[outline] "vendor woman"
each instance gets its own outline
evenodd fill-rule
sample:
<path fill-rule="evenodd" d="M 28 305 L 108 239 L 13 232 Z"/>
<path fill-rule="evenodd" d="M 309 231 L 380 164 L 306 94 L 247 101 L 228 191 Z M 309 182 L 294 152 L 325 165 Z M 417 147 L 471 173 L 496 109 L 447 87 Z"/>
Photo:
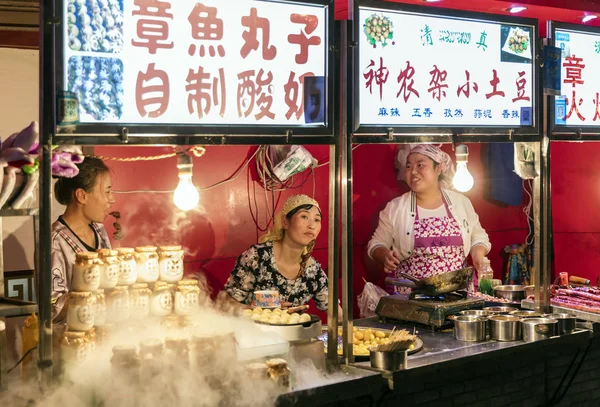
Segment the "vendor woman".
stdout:
<path fill-rule="evenodd" d="M 449 155 L 435 145 L 417 145 L 397 163 L 401 172 L 404 167 L 406 181 L 411 190 L 401 196 L 390 201 L 380 214 L 378 226 L 368 245 L 368 255 L 382 266 L 386 273 L 396 273 L 403 272 L 420 279 L 463 268 L 469 253 L 476 269 L 481 270 L 484 258 L 492 247 L 487 234 L 480 224 L 478 217 L 469 199 L 463 195 L 450 189 L 454 171 L 453 163 Z"/>
<path fill-rule="evenodd" d="M 322 214 L 317 201 L 305 195 L 294 195 L 287 199 L 281 211 L 276 215 L 273 226 L 268 233 L 259 239 L 260 244 L 254 245 L 239 256 L 224 288 L 234 300 L 244 304 L 251 304 L 254 291 L 265 290 L 275 290 L 279 292 L 280 302 L 284 305 L 294 306 L 305 305 L 312 297 L 319 309 L 326 310 L 328 306 L 328 277 L 319 264 L 311 255 L 314 246 L 321 229 Z"/>
<path fill-rule="evenodd" d="M 66 313 L 65 305 L 71 285 L 72 273 L 77 253 L 85 251 L 93 252 L 101 248 L 110 248 L 109 239 L 102 223 L 107 215 L 114 201 L 111 176 L 108 167 L 100 159 L 87 157 L 78 165 L 78 174 L 71 178 L 59 177 L 54 187 L 56 200 L 67 208 L 64 213 L 52 226 L 52 315 L 54 322 L 59 323 L 65 319 Z"/>

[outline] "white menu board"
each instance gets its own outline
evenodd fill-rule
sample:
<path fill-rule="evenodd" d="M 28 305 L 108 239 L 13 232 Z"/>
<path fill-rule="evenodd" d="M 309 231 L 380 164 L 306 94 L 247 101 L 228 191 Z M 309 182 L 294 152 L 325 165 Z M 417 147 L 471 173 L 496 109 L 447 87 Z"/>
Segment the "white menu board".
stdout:
<path fill-rule="evenodd" d="M 455 127 L 507 127 L 533 126 L 533 108 L 535 101 L 534 83 L 535 39 L 534 26 L 516 25 L 451 17 L 442 17 L 368 8 L 359 8 L 358 18 L 359 26 L 359 126 L 402 126 L 419 127 L 432 126 Z"/>
<path fill-rule="evenodd" d="M 64 90 L 72 92 L 79 99 L 80 123 L 119 123 L 289 126 L 326 125 L 326 89 L 328 38 L 328 9 L 323 5 L 246 0 L 205 0 L 201 2 L 178 0 L 64 0 L 63 56 Z"/>
<path fill-rule="evenodd" d="M 555 125 L 583 127 L 588 126 L 600 127 L 600 77 L 597 73 L 597 68 L 600 68 L 600 34 L 586 33 L 557 29 L 555 31 L 555 46 L 562 49 L 560 67 L 561 65 L 561 79 L 560 84 L 561 96 L 555 96 Z"/>

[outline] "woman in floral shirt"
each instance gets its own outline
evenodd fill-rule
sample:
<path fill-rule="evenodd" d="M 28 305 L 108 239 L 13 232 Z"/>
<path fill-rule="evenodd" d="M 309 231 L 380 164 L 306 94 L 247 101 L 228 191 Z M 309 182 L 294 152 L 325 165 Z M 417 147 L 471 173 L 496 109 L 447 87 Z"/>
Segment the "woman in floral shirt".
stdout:
<path fill-rule="evenodd" d="M 279 292 L 281 302 L 294 306 L 305 305 L 312 297 L 319 309 L 326 310 L 328 305 L 328 283 L 326 274 L 318 263 L 311 255 L 317 237 L 321 229 L 322 214 L 316 201 L 305 195 L 294 195 L 287 200 L 275 219 L 274 225 L 268 233 L 259 239 L 260 243 L 252 246 L 239 256 L 227 282 L 225 288 L 231 297 L 240 303 L 251 304 L 254 290 L 275 290 Z"/>

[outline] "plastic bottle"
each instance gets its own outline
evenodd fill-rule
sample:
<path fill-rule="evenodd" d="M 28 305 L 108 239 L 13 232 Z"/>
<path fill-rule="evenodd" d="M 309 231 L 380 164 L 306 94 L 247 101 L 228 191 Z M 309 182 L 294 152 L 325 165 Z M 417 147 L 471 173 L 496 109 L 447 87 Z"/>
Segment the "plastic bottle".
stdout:
<path fill-rule="evenodd" d="M 479 291 L 484 294 L 493 295 L 492 281 L 493 279 L 493 271 L 489 260 L 486 256 L 483 261 L 483 265 L 482 269 L 479 274 Z"/>

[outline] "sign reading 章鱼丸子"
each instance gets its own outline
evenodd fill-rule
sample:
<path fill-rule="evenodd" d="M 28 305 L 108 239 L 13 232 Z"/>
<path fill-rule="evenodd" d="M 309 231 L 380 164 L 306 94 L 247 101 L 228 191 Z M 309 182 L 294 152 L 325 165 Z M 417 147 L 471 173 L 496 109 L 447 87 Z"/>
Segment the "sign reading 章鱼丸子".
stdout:
<path fill-rule="evenodd" d="M 555 46 L 561 49 L 560 70 L 561 68 L 560 96 L 555 96 L 555 124 L 559 126 L 590 127 L 600 127 L 600 76 L 596 73 L 600 67 L 600 34 L 581 32 L 557 28 L 554 34 Z"/>
<path fill-rule="evenodd" d="M 327 126 L 328 107 L 327 100 L 328 35 L 329 29 L 328 5 L 324 4 L 254 0 L 206 0 L 201 2 L 182 0 L 62 0 L 64 22 L 62 32 L 63 90 L 75 94 L 79 103 L 79 119 L 81 123 L 176 124 L 300 127 L 305 126 Z"/>
<path fill-rule="evenodd" d="M 410 13 L 401 11 L 365 8 L 359 8 L 359 47 L 358 68 L 359 126 L 422 127 L 505 127 L 534 126 L 533 109 L 536 101 L 534 88 L 535 34 L 534 26 L 509 24 L 492 21 Z"/>

